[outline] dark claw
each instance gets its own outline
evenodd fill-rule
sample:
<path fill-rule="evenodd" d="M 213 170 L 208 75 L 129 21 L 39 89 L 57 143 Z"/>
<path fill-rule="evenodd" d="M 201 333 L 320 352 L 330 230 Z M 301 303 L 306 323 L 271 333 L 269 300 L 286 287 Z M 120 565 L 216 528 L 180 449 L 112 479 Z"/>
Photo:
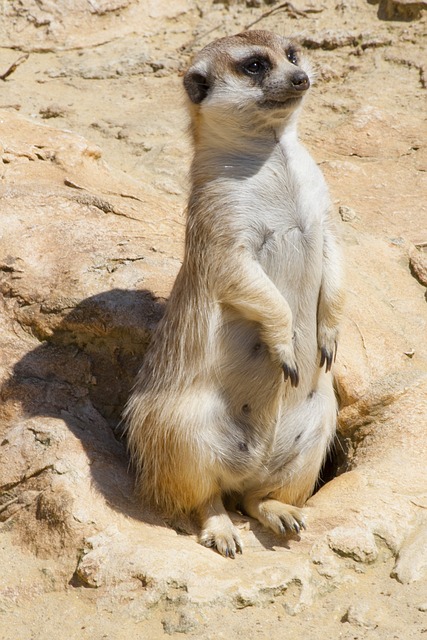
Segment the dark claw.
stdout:
<path fill-rule="evenodd" d="M 295 522 L 293 526 L 294 532 L 295 530 L 296 534 L 299 534 L 300 532 L 300 526 Z"/>
<path fill-rule="evenodd" d="M 291 385 L 296 388 L 299 384 L 299 374 L 297 369 L 296 369 L 291 372 Z"/>
<path fill-rule="evenodd" d="M 319 367 L 322 368 L 325 362 L 326 358 L 326 350 L 323 348 L 321 348 L 321 355 Z"/>
<path fill-rule="evenodd" d="M 338 346 L 337 341 L 335 341 L 334 356 L 333 360 L 334 360 L 335 363 L 337 355 L 337 350 Z"/>
<path fill-rule="evenodd" d="M 240 544 L 236 541 L 235 540 L 236 544 L 236 553 L 241 554 L 242 554 L 243 550 Z"/>
<path fill-rule="evenodd" d="M 292 527 L 289 527 L 287 520 L 283 517 L 284 518 L 280 518 L 280 520 L 281 530 L 282 534 L 286 535 Z"/>
<path fill-rule="evenodd" d="M 322 347 L 321 352 L 320 367 L 321 369 L 326 362 L 326 365 L 325 369 L 327 373 L 331 370 L 333 359 L 333 354 L 327 351 L 326 348 Z"/>
<path fill-rule="evenodd" d="M 306 530 L 306 525 L 304 521 L 301 521 L 299 524 L 301 528 L 301 529 Z"/>
<path fill-rule="evenodd" d="M 292 368 L 287 365 L 288 364 L 283 364 L 282 367 L 284 375 L 284 380 L 286 381 L 290 378 L 291 386 L 296 388 L 298 386 L 299 382 L 299 376 L 297 368 Z"/>

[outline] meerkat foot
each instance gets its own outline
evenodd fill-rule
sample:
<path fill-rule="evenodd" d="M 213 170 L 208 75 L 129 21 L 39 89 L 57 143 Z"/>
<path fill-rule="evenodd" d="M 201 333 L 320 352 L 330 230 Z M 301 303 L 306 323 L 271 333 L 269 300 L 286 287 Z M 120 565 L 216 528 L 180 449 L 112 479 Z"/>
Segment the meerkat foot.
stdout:
<path fill-rule="evenodd" d="M 243 546 L 239 535 L 236 529 L 227 516 L 215 516 L 211 518 L 202 531 L 199 540 L 202 545 L 206 547 L 215 549 L 220 555 L 234 559 L 237 554 L 243 552 Z"/>
<path fill-rule="evenodd" d="M 284 535 L 289 532 L 293 532 L 297 534 L 306 529 L 306 526 L 302 511 L 299 508 L 293 507 L 291 514 L 286 511 L 279 514 L 272 514 L 270 525 L 273 530 L 277 533 Z"/>
<path fill-rule="evenodd" d="M 266 500 L 249 500 L 244 506 L 246 512 L 251 516 L 255 518 L 267 528 L 280 535 L 284 535 L 289 532 L 300 534 L 301 531 L 306 529 L 304 514 L 302 509 L 273 499 Z"/>
<path fill-rule="evenodd" d="M 204 546 L 215 549 L 220 555 L 234 559 L 237 553 L 242 553 L 243 547 L 239 534 L 236 528 L 232 523 L 224 507 L 222 500 L 220 496 L 216 496 L 211 502 L 204 506 L 200 513 L 202 524 L 202 530 L 198 541 Z"/>
<path fill-rule="evenodd" d="M 306 528 L 303 512 L 300 508 L 289 505 L 273 500 L 265 502 L 262 509 L 263 515 L 263 524 L 272 530 L 277 534 L 281 535 L 285 535 L 290 532 L 298 534 Z"/>

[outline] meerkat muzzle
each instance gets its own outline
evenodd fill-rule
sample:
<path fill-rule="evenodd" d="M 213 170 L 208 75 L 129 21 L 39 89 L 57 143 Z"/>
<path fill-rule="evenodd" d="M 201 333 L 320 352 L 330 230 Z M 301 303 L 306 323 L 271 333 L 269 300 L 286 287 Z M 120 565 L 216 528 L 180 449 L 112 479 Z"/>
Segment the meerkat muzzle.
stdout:
<path fill-rule="evenodd" d="M 306 91 L 310 86 L 310 81 L 306 73 L 301 70 L 297 70 L 293 75 L 291 79 L 292 88 L 297 91 Z"/>

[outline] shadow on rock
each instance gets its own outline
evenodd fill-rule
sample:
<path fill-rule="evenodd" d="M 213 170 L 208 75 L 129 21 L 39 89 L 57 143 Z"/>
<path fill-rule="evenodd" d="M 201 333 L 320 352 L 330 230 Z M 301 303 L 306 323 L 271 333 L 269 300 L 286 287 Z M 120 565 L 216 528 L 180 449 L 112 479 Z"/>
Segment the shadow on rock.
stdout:
<path fill-rule="evenodd" d="M 46 451 L 36 469 L 28 471 L 29 463 L 24 461 L 21 481 L 22 489 L 29 486 L 29 479 L 34 478 L 52 466 L 50 461 L 53 440 L 62 442 L 58 455 L 65 459 L 72 458 L 74 439 L 80 441 L 89 464 L 92 481 L 112 508 L 134 518 L 141 519 L 141 510 L 133 496 L 133 481 L 128 471 L 129 462 L 122 436 L 120 416 L 149 341 L 152 330 L 163 314 L 164 301 L 157 301 L 149 290 L 133 291 L 115 289 L 83 300 L 71 311 L 63 316 L 47 340 L 25 355 L 14 367 L 13 372 L 0 391 L 4 407 L 20 407 L 19 413 L 2 444 L 14 443 L 11 434 L 21 430 L 20 450 L 28 450 L 28 459 L 34 461 L 36 455 L 25 442 L 28 431 L 32 431 L 35 442 L 31 446 L 44 446 Z M 67 443 L 67 434 L 58 434 L 63 422 L 75 437 Z M 2 478 L 3 489 L 14 486 L 16 473 L 12 473 L 8 483 Z M 144 513 L 143 520 L 159 523 L 155 516 L 146 518 Z M 44 421 L 33 421 L 37 417 L 44 417 Z"/>

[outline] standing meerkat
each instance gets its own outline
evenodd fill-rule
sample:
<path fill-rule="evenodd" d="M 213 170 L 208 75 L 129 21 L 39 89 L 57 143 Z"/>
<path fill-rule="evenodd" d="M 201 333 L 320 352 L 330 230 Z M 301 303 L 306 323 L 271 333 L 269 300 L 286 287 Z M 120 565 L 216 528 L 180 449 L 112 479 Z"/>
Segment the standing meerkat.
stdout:
<path fill-rule="evenodd" d="M 138 473 L 138 489 L 144 503 L 160 508 L 168 516 L 191 514 L 201 526 L 200 543 L 232 558 L 243 549 L 239 534 L 229 517 L 223 503 L 232 504 L 279 535 L 305 528 L 302 506 L 312 493 L 336 425 L 336 406 L 331 369 L 335 352 L 342 299 L 340 256 L 328 220 L 330 201 L 322 173 L 297 138 L 297 116 L 310 83 L 310 68 L 293 42 L 265 31 L 249 31 L 208 44 L 196 57 L 183 80 L 189 98 L 194 149 L 185 241 L 185 254 L 164 315 L 156 329 L 125 411 L 128 443 Z"/>

